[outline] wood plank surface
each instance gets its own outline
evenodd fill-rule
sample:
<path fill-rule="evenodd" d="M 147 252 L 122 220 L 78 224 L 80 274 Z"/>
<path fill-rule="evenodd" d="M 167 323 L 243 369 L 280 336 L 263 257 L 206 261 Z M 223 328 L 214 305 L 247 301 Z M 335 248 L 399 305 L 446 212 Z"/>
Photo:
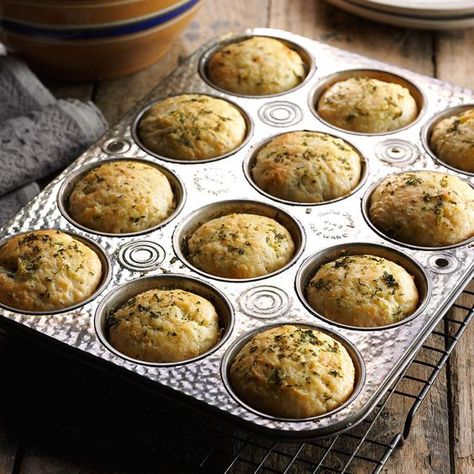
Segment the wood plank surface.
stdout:
<path fill-rule="evenodd" d="M 451 446 L 452 472 L 458 474 L 469 474 L 474 472 L 474 328 L 472 324 L 448 361 L 449 386 L 448 390 L 451 430 Z M 436 49 L 435 62 L 436 75 L 439 79 L 448 81 L 474 90 L 474 62 L 473 58 L 474 42 L 474 29 L 454 32 L 445 32 L 437 34 L 434 44 Z M 464 304 L 472 304 L 472 298 L 464 297 Z M 469 289 L 474 290 L 472 283 Z"/>
<path fill-rule="evenodd" d="M 49 81 L 48 85 L 58 97 L 72 97 L 84 100 L 93 100 L 100 108 L 111 125 L 143 96 L 176 67 L 180 60 L 206 41 L 217 35 L 250 27 L 265 26 L 285 29 L 364 55 L 469 87 L 474 89 L 474 63 L 472 56 L 474 41 L 474 29 L 453 33 L 435 33 L 392 27 L 355 17 L 317 0 L 261 0 L 257 1 L 207 0 L 187 29 L 174 43 L 169 53 L 161 61 L 141 72 L 121 78 L 86 84 L 67 84 Z M 387 464 L 385 472 L 392 474 L 431 473 L 469 474 L 474 472 L 474 384 L 473 380 L 474 328 L 470 327 L 449 362 L 448 375 L 443 371 L 415 418 L 411 435 L 404 445 L 396 451 Z M 0 416 L 0 473 L 12 472 L 16 458 L 16 471 L 23 473 L 76 473 L 137 472 L 131 467 L 99 454 L 87 445 L 82 453 L 79 449 L 54 448 L 60 443 L 60 433 L 49 432 L 43 438 L 40 431 L 31 432 L 25 428 L 9 429 L 2 412 Z M 400 417 L 411 403 L 399 396 L 390 406 L 390 415 L 384 420 L 381 430 L 398 430 Z M 175 465 L 165 460 L 157 460 L 153 468 L 143 466 L 142 472 L 188 473 L 194 471 L 184 465 Z M 423 368 L 411 368 L 410 374 L 423 376 Z M 250 471 L 236 467 L 235 474 L 242 474 Z M 362 468 L 353 472 L 360 474 L 368 472 Z M 438 340 L 433 343 L 442 348 L 443 341 Z M 25 432 L 23 443 L 18 442 Z M 294 472 L 307 472 L 303 469 Z"/>

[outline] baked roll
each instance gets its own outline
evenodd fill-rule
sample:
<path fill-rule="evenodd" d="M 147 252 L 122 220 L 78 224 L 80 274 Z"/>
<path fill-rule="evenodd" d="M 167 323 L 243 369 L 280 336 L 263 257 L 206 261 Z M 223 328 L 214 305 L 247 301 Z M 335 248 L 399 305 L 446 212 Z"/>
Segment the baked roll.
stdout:
<path fill-rule="evenodd" d="M 233 93 L 258 96 L 283 92 L 291 89 L 299 85 L 307 75 L 306 66 L 300 55 L 282 42 L 276 39 L 256 36 L 245 40 L 226 45 L 213 54 L 207 65 L 209 78 L 216 86 Z"/>
<path fill-rule="evenodd" d="M 325 120 L 336 127 L 355 132 L 376 133 L 389 132 L 399 129 L 413 122 L 418 115 L 418 107 L 415 100 L 407 88 L 398 84 L 363 76 L 359 76 L 337 82 L 328 87 L 321 96 L 317 105 L 318 114 Z"/>
<path fill-rule="evenodd" d="M 144 146 L 156 154 L 175 159 L 186 160 L 203 160 L 217 157 L 232 151 L 241 145 L 246 136 L 247 130 L 246 123 L 240 111 L 227 101 L 204 95 L 186 94 L 167 98 L 153 105 L 144 115 L 138 125 L 138 134 Z"/>
<path fill-rule="evenodd" d="M 290 201 L 305 203 L 316 203 L 339 198 L 351 192 L 359 183 L 361 176 L 361 159 L 357 151 L 343 140 L 324 133 L 308 131 L 286 133 L 278 136 L 265 145 L 257 154 L 254 166 L 251 171 L 255 183 L 264 191 L 276 197 Z"/>
<path fill-rule="evenodd" d="M 286 418 L 306 418 L 325 414 L 337 408 L 347 401 L 353 392 L 355 383 L 355 367 L 350 355 L 342 344 L 326 334 L 317 330 L 299 326 L 287 325 L 273 328 L 259 333 L 242 348 L 231 364 L 229 375 L 230 384 L 237 395 L 248 405 L 266 414 Z"/>
<path fill-rule="evenodd" d="M 210 274 L 222 277 L 236 279 L 253 278 L 271 273 L 285 266 L 292 258 L 295 252 L 295 246 L 292 238 L 287 229 L 273 219 L 259 215 L 244 214 L 232 214 L 210 220 L 199 227 L 188 240 L 189 260 L 194 266 Z"/>
<path fill-rule="evenodd" d="M 190 292 L 178 289 L 174 290 L 165 290 L 153 289 L 137 295 L 129 300 L 107 317 L 106 322 L 109 340 L 112 346 L 120 352 L 132 358 L 148 362 L 160 363 L 184 361 L 198 356 L 208 351 L 218 342 L 220 334 L 219 323 L 219 318 L 214 307 L 208 300 Z"/>
<path fill-rule="evenodd" d="M 324 264 L 316 273 L 310 281 L 307 290 L 308 303 L 320 314 L 336 322 L 347 325 L 361 327 L 383 326 L 395 323 L 409 316 L 416 310 L 419 300 L 418 291 L 414 281 L 414 277 L 398 264 L 384 258 L 370 255 L 353 255 L 341 257 L 332 262 Z"/>
<path fill-rule="evenodd" d="M 173 191 L 167 177 L 155 167 L 141 162 L 129 160 L 107 162 L 100 165 L 86 173 L 75 185 L 73 190 L 69 197 L 69 213 L 74 220 L 87 228 L 103 232 L 118 234 L 141 231 L 155 226 L 167 219 L 175 208 L 175 203 Z"/>
<path fill-rule="evenodd" d="M 101 261 L 95 251 L 70 235 L 57 230 L 40 230 L 18 235 L 6 242 L 0 249 L 0 302 L 13 308 L 28 311 L 50 311 L 62 309 L 75 305 L 89 298 L 96 290 L 101 282 L 103 269 Z"/>
<path fill-rule="evenodd" d="M 469 172 L 474 172 L 474 108 L 465 111 L 442 120 L 434 126 L 429 141 L 431 149 L 439 159 L 452 166 L 461 170 Z"/>
<path fill-rule="evenodd" d="M 469 184 L 455 176 L 432 171 L 414 171 L 389 176 L 380 183 L 371 196 L 369 204 L 369 217 L 375 227 L 388 236 L 402 242 L 415 245 L 432 247 L 456 244 L 470 238 L 474 235 L 474 190 Z"/>

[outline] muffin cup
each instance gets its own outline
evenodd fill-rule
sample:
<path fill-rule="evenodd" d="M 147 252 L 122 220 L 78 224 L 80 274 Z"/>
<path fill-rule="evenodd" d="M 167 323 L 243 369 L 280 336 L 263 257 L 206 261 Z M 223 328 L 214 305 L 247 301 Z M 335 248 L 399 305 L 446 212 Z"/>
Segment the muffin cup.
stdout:
<path fill-rule="evenodd" d="M 328 126 L 339 131 L 350 134 L 366 136 L 380 136 L 392 134 L 408 129 L 418 122 L 425 112 L 427 100 L 425 94 L 415 84 L 401 76 L 386 71 L 373 69 L 353 69 L 338 72 L 330 75 L 324 78 L 318 83 L 309 96 L 309 106 L 314 115 L 322 122 Z M 327 121 L 320 116 L 317 109 L 317 105 L 321 96 L 329 87 L 338 82 L 360 76 L 372 78 L 391 83 L 398 84 L 408 89 L 417 104 L 418 110 L 418 114 L 415 120 L 405 126 L 392 131 L 371 133 L 367 132 L 358 132 L 345 129 L 336 126 Z"/>
<path fill-rule="evenodd" d="M 172 163 L 189 164 L 201 164 L 216 161 L 230 156 L 236 153 L 247 144 L 253 132 L 253 123 L 249 116 L 241 106 L 230 100 L 216 95 L 192 92 L 183 92 L 178 94 L 171 94 L 167 97 L 163 97 L 150 103 L 142 109 L 133 120 L 131 127 L 131 134 L 133 139 L 140 148 L 148 154 L 152 156 Z M 246 136 L 240 145 L 226 153 L 212 158 L 191 160 L 174 158 L 156 153 L 149 149 L 140 139 L 138 131 L 138 127 L 141 120 L 148 110 L 158 103 L 167 98 L 180 96 L 188 94 L 200 95 L 222 100 L 227 102 L 237 109 L 241 114 L 246 124 Z"/>
<path fill-rule="evenodd" d="M 373 331 L 389 329 L 406 323 L 412 320 L 424 311 L 429 301 L 431 293 L 431 283 L 425 271 L 421 265 L 410 257 L 396 249 L 377 244 L 369 243 L 346 243 L 327 248 L 311 256 L 305 260 L 297 272 L 295 284 L 298 297 L 307 309 L 314 315 L 332 325 L 352 330 Z M 307 299 L 307 289 L 310 281 L 321 266 L 344 256 L 361 255 L 366 254 L 384 258 L 398 264 L 410 274 L 414 276 L 414 280 L 419 294 L 419 301 L 418 306 L 415 312 L 399 322 L 383 326 L 363 327 L 352 325 L 346 325 L 328 318 L 317 311 L 310 305 Z"/>
<path fill-rule="evenodd" d="M 96 298 L 104 289 L 110 281 L 111 277 L 111 263 L 109 257 L 103 249 L 95 242 L 90 238 L 65 230 L 59 229 L 55 229 L 71 236 L 90 248 L 94 251 L 100 260 L 102 265 L 102 276 L 99 285 L 91 296 L 76 304 L 67 307 L 54 310 L 44 311 L 33 311 L 10 307 L 0 302 L 0 307 L 16 313 L 31 315 L 49 315 L 63 313 L 75 310 L 87 304 Z M 46 230 L 44 229 L 33 229 L 33 230 L 17 233 L 0 240 L 0 248 L 8 241 L 14 237 L 32 232 L 36 230 Z"/>
<path fill-rule="evenodd" d="M 355 193 L 365 184 L 368 173 L 368 163 L 364 156 L 357 147 L 343 138 L 332 134 L 328 134 L 325 132 L 320 132 L 316 130 L 301 130 L 304 131 L 324 133 L 332 137 L 340 139 L 352 147 L 359 155 L 361 159 L 361 176 L 359 182 L 355 188 L 347 194 L 337 198 L 319 202 L 303 202 L 291 201 L 283 199 L 268 193 L 258 186 L 254 180 L 252 174 L 252 170 L 255 165 L 257 156 L 261 149 L 273 140 L 278 137 L 285 134 L 300 131 L 299 129 L 294 131 L 287 131 L 273 136 L 263 141 L 250 152 L 244 161 L 243 166 L 244 174 L 248 181 L 257 191 L 270 199 L 289 205 L 310 207 L 308 206 L 316 206 L 334 203 L 349 197 Z"/>
<path fill-rule="evenodd" d="M 394 176 L 394 175 L 406 173 L 407 170 L 399 173 L 394 173 L 391 175 L 387 175 L 371 185 L 366 191 L 361 201 L 362 213 L 366 222 L 373 231 L 386 240 L 404 247 L 420 250 L 431 251 L 452 249 L 453 248 L 457 248 L 474 242 L 474 236 L 454 244 L 443 246 L 421 246 L 397 240 L 388 236 L 374 225 L 371 220 L 369 211 L 371 198 L 373 193 L 380 184 L 386 180 L 388 176 Z M 465 179 L 458 177 L 470 186 L 474 189 L 474 185 Z M 416 170 L 412 171 L 416 173 Z M 440 170 L 438 173 L 442 173 Z"/>
<path fill-rule="evenodd" d="M 173 246 L 176 254 L 183 262 L 194 271 L 204 276 L 218 280 L 238 283 L 259 280 L 273 276 L 285 270 L 294 264 L 304 250 L 305 236 L 302 226 L 297 220 L 284 211 L 271 205 L 249 200 L 231 200 L 213 203 L 196 210 L 189 215 L 181 222 L 177 226 L 173 235 Z M 234 279 L 217 276 L 206 272 L 196 267 L 189 262 L 188 257 L 188 240 L 199 227 L 205 223 L 213 219 L 228 215 L 233 213 L 242 214 L 253 214 L 268 217 L 273 219 L 286 228 L 292 237 L 296 250 L 292 258 L 286 265 L 279 269 L 268 274 L 252 278 Z"/>
<path fill-rule="evenodd" d="M 158 367 L 168 367 L 188 364 L 204 358 L 217 350 L 228 340 L 234 325 L 234 311 L 229 299 L 216 288 L 208 283 L 193 277 L 176 274 L 161 274 L 137 279 L 118 286 L 104 297 L 97 308 L 94 319 L 95 331 L 101 343 L 112 353 L 132 363 Z M 221 332 L 221 336 L 217 344 L 204 353 L 192 358 L 181 361 L 155 363 L 132 358 L 122 353 L 113 347 L 108 338 L 106 323 L 107 316 L 124 304 L 131 298 L 152 289 L 159 289 L 168 290 L 179 289 L 193 293 L 210 301 L 214 306 L 219 317 L 219 325 Z"/>
<path fill-rule="evenodd" d="M 294 422 L 301 422 L 317 420 L 326 417 L 330 416 L 344 409 L 356 399 L 365 383 L 366 375 L 364 360 L 356 347 L 347 339 L 339 334 L 324 327 L 312 324 L 298 323 L 290 321 L 261 326 L 239 337 L 226 351 L 221 361 L 221 376 L 225 387 L 234 400 L 244 407 L 245 409 L 265 418 L 277 421 Z M 287 418 L 274 416 L 260 411 L 245 403 L 234 390 L 229 379 L 229 372 L 232 363 L 239 352 L 253 337 L 262 332 L 285 325 L 290 325 L 319 331 L 328 335 L 341 343 L 348 352 L 353 362 L 355 369 L 355 383 L 353 391 L 350 397 L 345 402 L 335 409 L 323 414 L 304 418 Z"/>
<path fill-rule="evenodd" d="M 430 143 L 432 132 L 435 126 L 442 120 L 474 108 L 474 104 L 470 103 L 448 108 L 438 113 L 431 117 L 421 130 L 421 139 L 424 148 L 429 155 L 436 163 L 454 171 L 460 173 L 470 176 L 474 176 L 474 172 L 466 171 L 449 164 L 439 158 L 431 148 Z"/>
<path fill-rule="evenodd" d="M 175 218 L 183 208 L 186 197 L 186 193 L 184 185 L 178 176 L 171 171 L 164 167 L 148 160 L 134 158 L 120 157 L 95 162 L 80 168 L 66 177 L 63 182 L 57 195 L 57 204 L 59 209 L 62 214 L 70 223 L 84 231 L 95 234 L 111 237 L 128 237 L 146 234 L 163 227 Z M 120 161 L 128 161 L 137 162 L 155 167 L 159 171 L 165 175 L 171 186 L 174 196 L 176 205 L 174 211 L 163 221 L 156 225 L 146 229 L 135 232 L 123 233 L 108 233 L 86 227 L 75 220 L 69 213 L 69 198 L 79 180 L 83 178 L 88 172 L 97 167 L 107 163 Z"/>
<path fill-rule="evenodd" d="M 213 88 L 221 92 L 238 97 L 250 98 L 254 99 L 276 97 L 288 94 L 300 88 L 308 82 L 316 69 L 315 61 L 313 57 L 305 48 L 290 41 L 281 38 L 265 35 L 241 35 L 228 40 L 219 42 L 208 49 L 202 56 L 199 63 L 199 74 L 204 81 Z M 272 94 L 259 95 L 241 94 L 229 91 L 218 86 L 210 79 L 208 72 L 208 62 L 216 52 L 227 45 L 240 42 L 255 37 L 265 37 L 274 39 L 284 44 L 292 50 L 298 53 L 305 65 L 306 75 L 303 81 L 297 86 L 286 91 Z"/>

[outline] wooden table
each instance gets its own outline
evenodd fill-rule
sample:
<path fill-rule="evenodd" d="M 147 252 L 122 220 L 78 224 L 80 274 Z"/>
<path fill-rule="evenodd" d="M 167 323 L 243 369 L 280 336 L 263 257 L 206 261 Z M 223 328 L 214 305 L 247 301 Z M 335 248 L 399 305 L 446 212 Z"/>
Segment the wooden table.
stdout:
<path fill-rule="evenodd" d="M 99 106 L 111 125 L 175 67 L 184 58 L 205 41 L 217 35 L 250 27 L 272 27 L 285 29 L 345 49 L 474 89 L 474 29 L 448 33 L 436 33 L 398 28 L 367 21 L 345 13 L 318 0 L 207 0 L 195 19 L 163 60 L 144 71 L 119 79 L 83 84 L 49 84 L 58 96 L 92 100 Z M 467 332 L 418 413 L 408 442 L 392 456 L 387 465 L 387 473 L 453 473 L 466 474 L 474 472 L 474 374 L 473 370 L 474 350 L 474 327 L 470 327 Z M 96 460 L 93 464 L 87 459 L 68 458 L 68 453 L 43 444 L 25 443 L 21 433 L 4 422 L 8 409 L 2 407 L 0 414 L 0 472 L 82 472 L 117 472 Z M 164 468 L 162 464 L 158 472 L 183 472 L 178 465 Z"/>

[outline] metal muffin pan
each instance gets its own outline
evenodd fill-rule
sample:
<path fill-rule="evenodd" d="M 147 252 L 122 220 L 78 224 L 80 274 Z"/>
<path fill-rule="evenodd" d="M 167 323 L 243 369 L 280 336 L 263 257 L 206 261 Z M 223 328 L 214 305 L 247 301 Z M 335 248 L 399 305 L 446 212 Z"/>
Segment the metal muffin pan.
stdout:
<path fill-rule="evenodd" d="M 474 92 L 340 50 L 288 32 L 271 29 L 252 29 L 236 35 L 228 35 L 203 45 L 102 138 L 59 176 L 34 200 L 22 209 L 3 231 L 4 235 L 41 228 L 58 228 L 90 238 L 110 256 L 112 277 L 100 296 L 76 309 L 57 315 L 29 315 L 3 308 L 0 313 L 0 324 L 19 329 L 30 329 L 62 343 L 61 347 L 75 351 L 130 378 L 138 376 L 156 389 L 175 394 L 251 428 L 287 439 L 309 439 L 336 434 L 362 421 L 401 373 L 437 323 L 474 274 L 474 255 L 472 242 L 448 249 L 416 249 L 391 241 L 373 230 L 364 218 L 361 201 L 370 186 L 388 174 L 407 170 L 436 169 L 463 177 L 473 184 L 474 178 L 449 169 L 433 159 L 421 142 L 422 128 L 436 114 L 450 108 L 474 102 Z M 253 280 L 226 280 L 199 273 L 198 280 L 208 284 L 231 302 L 235 322 L 221 346 L 195 361 L 167 366 L 153 366 L 123 358 L 108 347 L 100 330 L 96 334 L 95 313 L 119 296 L 118 288 L 138 288 L 142 277 L 171 273 L 194 278 L 198 272 L 186 260 L 185 237 L 191 228 L 229 202 L 239 203 L 241 213 L 251 205 L 256 213 L 270 210 L 286 222 L 301 248 L 293 263 L 278 272 Z M 316 326 L 345 340 L 361 357 L 366 376 L 354 398 L 338 410 L 311 420 L 290 421 L 266 416 L 246 407 L 229 392 L 222 374 L 223 356 L 253 331 L 284 323 Z M 406 256 L 405 263 L 421 281 L 420 267 L 427 278 L 422 289 L 428 295 L 416 314 L 396 326 L 363 330 L 339 326 L 310 312 L 297 294 L 297 274 L 307 259 L 321 252 L 331 252 L 335 244 L 348 250 L 374 244 L 395 257 Z M 137 236 L 110 236 L 89 232 L 64 216 L 57 204 L 59 190 L 68 176 L 86 166 L 111 158 L 144 159 L 164 167 L 180 179 L 187 198 L 179 215 L 166 224 Z M 316 205 L 300 205 L 280 201 L 255 189 L 245 176 L 244 165 L 249 156 L 265 141 L 281 133 L 298 130 L 315 130 L 341 137 L 357 148 L 368 164 L 366 179 L 355 192 L 341 200 Z M 182 93 L 202 93 L 220 97 L 238 105 L 245 113 L 252 126 L 252 133 L 240 148 L 215 160 L 182 163 L 148 153 L 135 141 L 137 117 L 158 99 Z M 362 135 L 338 130 L 318 119 L 313 110 L 315 91 L 336 74 L 360 69 L 395 75 L 418 89 L 424 100 L 419 118 L 410 126 L 386 135 Z M 202 66 L 211 51 L 223 43 L 255 35 L 268 35 L 295 45 L 309 55 L 311 66 L 307 79 L 297 88 L 277 96 L 243 97 L 218 90 L 202 77 Z M 133 266 L 128 259 L 133 253 L 140 262 Z"/>

